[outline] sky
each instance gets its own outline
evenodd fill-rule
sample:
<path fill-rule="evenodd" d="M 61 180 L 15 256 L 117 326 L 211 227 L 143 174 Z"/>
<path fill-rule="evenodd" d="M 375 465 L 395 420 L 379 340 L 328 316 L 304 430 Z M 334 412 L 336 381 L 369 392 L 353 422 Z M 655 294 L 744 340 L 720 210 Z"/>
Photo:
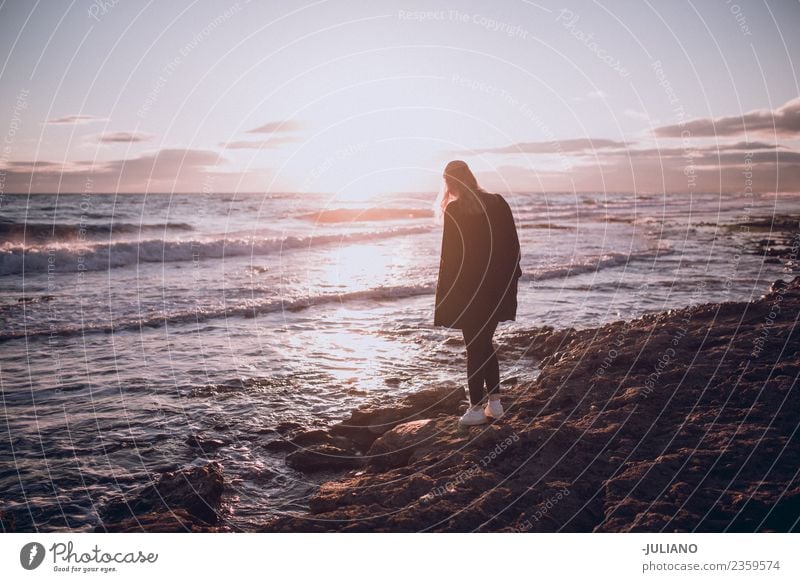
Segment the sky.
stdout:
<path fill-rule="evenodd" d="M 800 192 L 800 86 L 798 82 L 800 2 L 670 1 L 425 1 L 190 1 L 76 0 L 69 2 L 4 0 L 0 12 L 0 192 L 325 192 L 353 200 L 384 192 L 438 190 L 444 165 L 453 158 L 468 161 L 484 187 L 495 191 L 598 192 Z"/>

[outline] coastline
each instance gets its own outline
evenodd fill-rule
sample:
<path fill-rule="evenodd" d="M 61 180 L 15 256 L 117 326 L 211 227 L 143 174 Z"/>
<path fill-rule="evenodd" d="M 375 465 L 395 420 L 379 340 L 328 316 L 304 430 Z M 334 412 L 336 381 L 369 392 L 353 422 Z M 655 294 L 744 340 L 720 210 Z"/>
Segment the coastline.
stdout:
<path fill-rule="evenodd" d="M 523 346 L 540 361 L 541 375 L 533 382 L 506 388 L 507 417 L 488 426 L 459 429 L 454 415 L 419 413 L 429 417 L 399 425 L 374 440 L 362 470 L 322 485 L 305 516 L 275 518 L 266 531 L 530 531 L 545 532 L 798 531 L 800 527 L 800 439 L 796 438 L 800 420 L 800 328 L 800 276 L 787 283 L 778 280 L 758 301 L 702 304 L 580 331 L 540 329 L 521 333 L 509 340 Z"/>
<path fill-rule="evenodd" d="M 645 532 L 798 531 L 800 527 L 800 439 L 796 438 L 800 422 L 800 329 L 800 276 L 788 283 L 779 280 L 757 301 L 701 304 L 583 330 L 542 328 L 505 335 L 499 349 L 523 348 L 542 371 L 532 383 L 503 385 L 506 418 L 488 425 L 460 429 L 456 416 L 467 406 L 461 383 L 423 390 L 390 404 L 370 405 L 354 410 L 348 419 L 325 429 L 308 430 L 288 424 L 268 436 L 265 449 L 286 454 L 286 463 L 300 473 L 328 478 L 309 500 L 307 513 L 274 517 L 260 531 L 307 532 L 344 531 L 416 531 Z M 221 503 L 224 474 L 217 462 L 165 475 L 133 500 L 107 507 L 97 531 L 226 531 Z"/>

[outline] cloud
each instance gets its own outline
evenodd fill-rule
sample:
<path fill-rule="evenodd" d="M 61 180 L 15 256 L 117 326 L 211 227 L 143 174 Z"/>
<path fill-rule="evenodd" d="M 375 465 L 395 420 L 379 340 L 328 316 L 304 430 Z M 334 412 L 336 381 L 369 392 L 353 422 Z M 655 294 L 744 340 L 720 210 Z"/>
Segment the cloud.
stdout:
<path fill-rule="evenodd" d="M 222 147 L 228 149 L 274 149 L 286 144 L 301 141 L 300 138 L 292 136 L 281 136 L 263 140 L 251 141 L 243 141 L 223 142 L 219 144 Z"/>
<path fill-rule="evenodd" d="M 713 192 L 726 193 L 743 192 L 750 188 L 756 192 L 800 192 L 800 152 L 777 145 L 761 142 L 738 142 L 716 146 L 706 146 L 691 148 L 650 148 L 602 151 L 595 156 L 579 153 L 572 157 L 573 164 L 569 168 L 559 169 L 548 166 L 526 167 L 515 165 L 500 166 L 495 173 L 480 178 L 487 181 L 486 187 L 527 191 L 568 191 L 591 192 L 605 191 L 644 192 L 665 192 L 669 194 L 685 194 L 693 192 Z"/>
<path fill-rule="evenodd" d="M 604 149 L 621 149 L 626 148 L 630 145 L 628 142 L 605 139 L 577 138 L 555 141 L 521 142 L 502 147 L 473 150 L 469 153 L 476 154 L 556 154 L 586 152 L 593 152 Z"/>
<path fill-rule="evenodd" d="M 612 157 L 625 158 L 651 158 L 658 159 L 681 158 L 698 158 L 709 159 L 735 153 L 741 159 L 749 152 L 752 156 L 761 155 L 761 150 L 770 150 L 778 152 L 783 146 L 761 142 L 738 142 L 726 144 L 716 144 L 701 146 L 671 147 L 634 148 L 612 152 L 603 153 L 607 159 Z M 752 153 L 756 151 L 760 152 L 758 154 Z"/>
<path fill-rule="evenodd" d="M 644 121 L 648 121 L 650 118 L 648 113 L 633 109 L 629 108 L 624 110 L 623 115 L 624 115 L 630 118 Z"/>
<path fill-rule="evenodd" d="M 655 129 L 654 134 L 659 137 L 681 137 L 687 130 L 691 137 L 710 137 L 739 135 L 748 132 L 762 133 L 783 136 L 800 136 L 800 97 L 791 100 L 775 110 L 754 110 L 739 116 L 732 116 L 713 118 L 700 118 L 689 121 L 684 124 L 677 124 L 662 126 Z"/>
<path fill-rule="evenodd" d="M 80 161 L 62 163 L 49 161 L 17 161 L 4 164 L 1 169 L 5 172 L 7 192 L 61 193 L 74 192 L 191 192 L 249 190 L 260 190 L 266 184 L 267 176 L 264 170 L 250 170 L 246 172 L 221 171 L 219 167 L 225 163 L 224 159 L 215 151 L 175 148 L 146 153 L 134 158 L 96 162 Z"/>
<path fill-rule="evenodd" d="M 148 141 L 152 139 L 152 135 L 139 132 L 113 132 L 99 135 L 97 141 L 101 143 L 136 143 Z"/>
<path fill-rule="evenodd" d="M 475 150 L 469 153 L 504 153 L 543 154 L 564 154 L 576 160 L 583 158 L 591 158 L 600 156 L 605 159 L 616 158 L 636 158 L 651 157 L 656 158 L 679 157 L 698 157 L 702 152 L 711 153 L 717 153 L 733 151 L 742 152 L 756 150 L 775 150 L 784 146 L 757 141 L 749 142 L 740 141 L 735 143 L 682 147 L 663 147 L 635 148 L 635 142 L 626 142 L 607 139 L 570 139 L 553 142 L 522 142 L 499 148 L 494 148 L 482 150 Z"/>
<path fill-rule="evenodd" d="M 77 125 L 95 122 L 105 122 L 109 119 L 91 115 L 70 115 L 48 120 L 44 123 L 47 125 Z"/>
<path fill-rule="evenodd" d="M 289 120 L 284 121 L 277 121 L 269 122 L 258 127 L 246 131 L 246 133 L 268 134 L 277 133 L 286 133 L 299 131 L 303 128 L 303 124 L 297 121 Z"/>

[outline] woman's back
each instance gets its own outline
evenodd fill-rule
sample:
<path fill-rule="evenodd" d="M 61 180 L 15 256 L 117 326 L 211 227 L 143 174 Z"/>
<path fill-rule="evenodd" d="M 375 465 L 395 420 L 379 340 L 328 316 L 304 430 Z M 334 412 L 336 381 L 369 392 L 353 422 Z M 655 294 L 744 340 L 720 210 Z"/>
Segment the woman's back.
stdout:
<path fill-rule="evenodd" d="M 466 325 L 494 319 L 498 321 L 513 320 L 516 314 L 516 297 L 517 279 L 521 273 L 519 266 L 519 245 L 511 209 L 501 195 L 478 191 L 475 196 L 480 204 L 477 212 L 470 212 L 463 201 L 457 199 L 446 207 L 439 281 L 437 288 L 437 311 L 434 324 L 460 328 Z"/>
<path fill-rule="evenodd" d="M 515 319 L 517 304 L 517 280 L 521 274 L 519 241 L 510 207 L 501 195 L 487 193 L 480 188 L 474 175 L 465 162 L 456 159 L 448 163 L 444 172 L 444 187 L 435 207 L 444 214 L 441 260 L 436 295 L 434 324 L 462 330 L 467 354 L 467 371 L 470 407 L 459 420 L 460 425 L 470 426 L 486 423 L 489 418 L 500 419 L 504 414 L 500 398 L 500 383 L 499 362 L 492 341 L 498 322 Z M 482 402 L 484 396 L 489 396 L 484 409 Z"/>

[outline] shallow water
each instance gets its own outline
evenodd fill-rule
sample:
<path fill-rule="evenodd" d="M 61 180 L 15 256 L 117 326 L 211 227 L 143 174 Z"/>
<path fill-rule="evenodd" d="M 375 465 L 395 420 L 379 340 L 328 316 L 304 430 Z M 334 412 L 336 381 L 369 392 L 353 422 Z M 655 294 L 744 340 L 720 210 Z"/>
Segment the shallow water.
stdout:
<path fill-rule="evenodd" d="M 457 331 L 431 327 L 441 230 L 428 215 L 432 196 L 400 195 L 367 204 L 346 203 L 322 195 L 237 196 L 5 196 L 0 217 L 0 347 L 4 444 L 0 449 L 0 489 L 21 530 L 91 529 L 99 507 L 111 496 L 147 481 L 153 473 L 213 458 L 221 461 L 229 481 L 226 519 L 233 529 L 253 527 L 272 513 L 300 508 L 314 483 L 284 466 L 281 456 L 264 450 L 272 428 L 284 421 L 313 427 L 335 422 L 360 403 L 443 382 L 465 384 L 465 360 Z M 697 302 L 750 299 L 763 293 L 771 282 L 797 268 L 765 261 L 752 242 L 770 235 L 735 227 L 738 219 L 800 211 L 798 197 L 665 196 L 538 194 L 508 194 L 518 225 L 523 257 L 517 321 L 500 324 L 498 344 L 506 331 L 542 325 L 584 327 Z M 506 348 L 501 355 L 502 378 L 531 379 L 536 372 L 534 364 Z M 204 451 L 186 442 L 191 434 L 222 441 L 222 447 Z"/>

